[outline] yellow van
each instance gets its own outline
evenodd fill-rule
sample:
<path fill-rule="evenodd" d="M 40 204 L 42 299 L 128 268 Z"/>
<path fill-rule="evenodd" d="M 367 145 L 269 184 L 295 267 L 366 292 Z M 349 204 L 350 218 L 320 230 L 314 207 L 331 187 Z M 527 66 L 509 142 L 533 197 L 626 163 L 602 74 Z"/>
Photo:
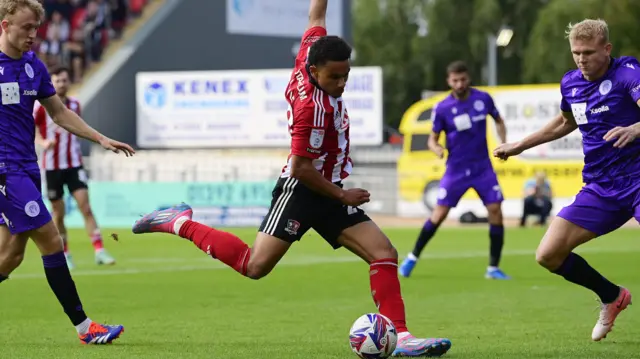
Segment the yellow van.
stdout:
<path fill-rule="evenodd" d="M 435 206 L 439 181 L 445 172 L 445 160 L 438 159 L 427 147 L 428 136 L 431 132 L 431 116 L 432 108 L 450 94 L 447 92 L 438 94 L 430 98 L 421 100 L 411 106 L 404 114 L 400 126 L 400 132 L 404 135 L 403 152 L 398 161 L 397 169 L 400 201 L 407 202 L 422 202 L 430 211 Z M 554 198 L 573 198 L 583 185 L 582 178 L 583 158 L 578 158 L 582 153 L 581 148 L 574 148 L 571 156 L 552 159 L 517 156 L 503 161 L 490 156 L 501 186 L 505 200 L 522 199 L 524 183 L 539 171 L 546 172 L 552 188 Z M 517 86 L 475 87 L 491 94 L 496 104 L 506 122 L 517 120 L 504 114 L 505 106 L 512 106 L 514 102 L 521 101 L 523 110 L 515 116 L 518 121 L 527 121 L 535 109 L 544 105 L 534 102 L 543 97 L 535 94 L 542 94 L 559 102 L 559 85 L 524 85 Z M 489 152 L 499 144 L 495 134 L 493 119 L 487 118 L 487 135 Z M 469 190 L 461 200 L 479 199 L 475 191 Z M 541 114 L 538 122 L 550 120 L 553 116 L 547 112 Z M 577 144 L 573 143 L 573 147 L 580 147 L 581 141 L 577 137 Z M 514 141 L 509 137 L 509 123 L 507 129 L 507 140 Z M 500 102 L 505 98 L 512 102 L 508 104 Z M 445 136 L 441 136 L 441 144 L 445 146 Z M 559 105 L 555 103 L 548 107 L 557 109 Z"/>

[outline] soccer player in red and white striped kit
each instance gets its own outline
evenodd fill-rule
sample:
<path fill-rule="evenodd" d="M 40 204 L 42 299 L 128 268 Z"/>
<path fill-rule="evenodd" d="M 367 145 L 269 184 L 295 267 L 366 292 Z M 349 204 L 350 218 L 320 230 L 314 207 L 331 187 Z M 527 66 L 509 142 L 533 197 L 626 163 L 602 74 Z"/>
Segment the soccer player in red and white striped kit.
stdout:
<path fill-rule="evenodd" d="M 86 231 L 91 239 L 95 252 L 95 262 L 99 265 L 110 265 L 115 264 L 115 259 L 105 250 L 101 233 L 90 206 L 88 191 L 88 177 L 83 165 L 80 143 L 77 137 L 56 124 L 43 106 L 36 102 L 34 109 L 34 117 L 36 125 L 35 142 L 44 149 L 42 156 L 42 166 L 46 173 L 47 195 L 51 203 L 53 219 L 62 237 L 64 244 L 64 251 L 68 267 L 73 270 L 74 266 L 68 247 L 67 232 L 64 221 L 65 214 L 64 185 L 76 201 L 79 210 L 84 218 Z M 70 83 L 69 70 L 63 67 L 54 69 L 51 73 L 51 79 L 57 94 L 68 108 L 80 115 L 81 111 L 80 103 L 75 99 L 68 96 L 68 92 Z"/>
<path fill-rule="evenodd" d="M 291 152 L 276 184 L 270 208 L 261 225 L 256 239 L 251 248 L 234 234 L 208 227 L 192 220 L 192 209 L 185 203 L 164 210 L 154 211 L 136 222 L 132 229 L 134 233 L 164 232 L 174 234 L 192 241 L 199 249 L 226 264 L 244 276 L 253 279 L 259 279 L 269 274 L 293 243 L 301 239 L 305 232 L 312 228 L 335 249 L 345 247 L 368 263 L 371 292 L 374 301 L 381 314 L 393 321 L 398 333 L 398 342 L 393 356 L 421 357 L 426 356 L 441 356 L 451 348 L 451 340 L 442 338 L 415 338 L 407 328 L 404 305 L 398 275 L 398 253 L 388 238 L 359 206 L 369 201 L 369 192 L 361 188 L 344 189 L 342 182 L 351 172 L 353 166 L 350 157 L 350 121 L 342 96 L 350 70 L 351 47 L 340 37 L 327 35 L 325 18 L 328 0 L 311 0 L 308 26 L 303 36 L 295 64 L 285 95 L 289 108 L 287 114 L 291 138 Z"/>

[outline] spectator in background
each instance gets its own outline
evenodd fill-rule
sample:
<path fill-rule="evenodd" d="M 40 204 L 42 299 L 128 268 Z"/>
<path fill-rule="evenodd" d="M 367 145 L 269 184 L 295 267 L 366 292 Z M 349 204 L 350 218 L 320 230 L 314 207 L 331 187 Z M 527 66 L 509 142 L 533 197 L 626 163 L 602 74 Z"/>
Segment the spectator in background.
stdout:
<path fill-rule="evenodd" d="M 547 219 L 551 212 L 552 206 L 552 192 L 550 184 L 544 172 L 538 172 L 534 178 L 530 179 L 525 183 L 524 190 L 524 205 L 523 212 L 520 223 L 521 228 L 525 226 L 527 217 L 530 215 L 538 215 L 539 217 L 538 225 L 545 225 Z"/>
<path fill-rule="evenodd" d="M 69 23 L 62 15 L 59 11 L 54 11 L 48 24 L 47 23 L 46 35 L 39 48 L 39 53 L 42 60 L 49 67 L 59 66 L 61 64 L 64 45 L 69 39 L 70 33 L 70 27 Z"/>

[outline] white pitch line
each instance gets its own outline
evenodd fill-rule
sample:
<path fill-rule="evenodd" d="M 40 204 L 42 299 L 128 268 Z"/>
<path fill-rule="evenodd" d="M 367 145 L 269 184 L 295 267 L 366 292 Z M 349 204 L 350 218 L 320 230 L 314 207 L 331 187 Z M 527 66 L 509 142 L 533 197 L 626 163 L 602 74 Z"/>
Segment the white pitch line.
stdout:
<path fill-rule="evenodd" d="M 133 258 L 123 263 L 187 263 L 202 262 L 202 264 L 197 264 L 173 266 L 144 268 L 119 268 L 99 270 L 80 270 L 72 271 L 72 276 L 76 277 L 85 276 L 97 276 L 158 273 L 229 269 L 227 266 L 216 260 L 205 258 L 201 260 L 197 258 Z M 291 266 L 308 266 L 322 264 L 361 262 L 362 260 L 354 255 L 347 257 L 338 255 L 328 256 L 306 256 L 302 255 L 283 259 L 276 267 Z M 425 253 L 420 260 L 462 259 L 487 257 L 487 251 L 467 251 L 465 252 L 435 253 L 431 254 Z M 610 248 L 584 248 L 575 252 L 582 253 L 639 253 L 640 249 Z M 534 250 L 505 250 L 502 257 L 515 256 L 531 256 L 533 262 Z M 45 277 L 43 273 L 20 273 L 10 276 L 10 279 L 33 279 Z"/>

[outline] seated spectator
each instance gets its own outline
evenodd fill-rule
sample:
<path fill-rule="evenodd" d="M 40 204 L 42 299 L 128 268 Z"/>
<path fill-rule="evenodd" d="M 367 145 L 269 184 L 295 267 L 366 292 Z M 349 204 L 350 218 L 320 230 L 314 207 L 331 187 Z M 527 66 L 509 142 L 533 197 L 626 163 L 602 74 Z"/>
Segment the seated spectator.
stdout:
<path fill-rule="evenodd" d="M 72 82 L 76 83 L 81 81 L 83 75 L 92 64 L 101 61 L 104 49 L 112 39 L 120 37 L 130 17 L 141 12 L 149 0 L 39 0 L 43 5 L 46 12 L 46 18 L 39 30 L 32 50 L 50 67 L 64 66 L 71 69 Z"/>
<path fill-rule="evenodd" d="M 530 215 L 535 215 L 539 216 L 538 225 L 545 225 L 547 219 L 551 212 L 552 206 L 552 192 L 550 184 L 544 172 L 538 172 L 536 176 L 525 183 L 524 190 L 524 205 L 523 212 L 520 223 L 521 228 L 525 226 L 527 217 Z"/>
<path fill-rule="evenodd" d="M 70 30 L 69 22 L 63 18 L 61 13 L 57 11 L 54 11 L 49 22 L 48 21 L 45 38 L 41 43 L 39 49 L 40 56 L 48 67 L 55 67 L 61 65 L 64 43 L 69 40 Z"/>

